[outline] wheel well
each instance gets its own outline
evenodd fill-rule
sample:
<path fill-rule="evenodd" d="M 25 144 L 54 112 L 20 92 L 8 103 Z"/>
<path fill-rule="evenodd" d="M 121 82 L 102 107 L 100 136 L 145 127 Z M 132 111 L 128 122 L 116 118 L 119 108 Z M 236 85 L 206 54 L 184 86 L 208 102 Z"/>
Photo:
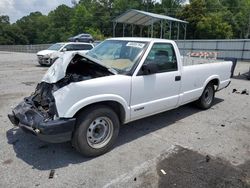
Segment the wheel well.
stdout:
<path fill-rule="evenodd" d="M 113 101 L 101 101 L 103 102 L 98 102 L 90 104 L 84 107 L 77 112 L 74 116 L 75 117 L 81 112 L 88 109 L 88 108 L 93 106 L 96 105 L 104 105 L 109 107 L 114 110 L 114 111 L 118 116 L 121 124 L 124 123 L 125 119 L 125 111 L 123 107 L 119 102 Z"/>
<path fill-rule="evenodd" d="M 211 83 L 215 86 L 216 86 L 215 90 L 216 92 L 219 86 L 219 80 L 218 79 L 214 79 L 212 80 L 207 84 Z"/>

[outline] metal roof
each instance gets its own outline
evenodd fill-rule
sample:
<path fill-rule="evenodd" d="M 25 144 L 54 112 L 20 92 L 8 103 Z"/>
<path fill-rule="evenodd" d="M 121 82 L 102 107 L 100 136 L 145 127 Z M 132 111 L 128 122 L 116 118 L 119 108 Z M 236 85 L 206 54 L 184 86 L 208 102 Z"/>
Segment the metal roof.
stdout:
<path fill-rule="evenodd" d="M 147 26 L 152 24 L 161 20 L 169 20 L 169 21 L 185 23 L 187 24 L 188 22 L 171 17 L 163 15 L 148 12 L 133 9 L 126 11 L 126 12 L 119 16 L 114 19 L 113 22 L 129 24 L 140 25 Z"/>

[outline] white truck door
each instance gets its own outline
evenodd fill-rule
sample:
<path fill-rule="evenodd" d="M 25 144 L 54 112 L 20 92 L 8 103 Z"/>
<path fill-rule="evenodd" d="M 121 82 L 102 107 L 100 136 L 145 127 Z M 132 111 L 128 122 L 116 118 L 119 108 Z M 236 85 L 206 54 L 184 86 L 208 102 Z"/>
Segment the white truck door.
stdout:
<path fill-rule="evenodd" d="M 154 43 L 147 57 L 139 71 L 137 75 L 133 75 L 132 80 L 131 101 L 130 105 L 131 109 L 131 120 L 138 119 L 150 115 L 158 113 L 162 111 L 168 110 L 176 107 L 178 103 L 181 84 L 181 74 L 180 69 L 178 66 L 176 55 L 173 47 L 171 43 Z M 149 73 L 148 75 L 146 70 L 145 72 L 145 67 L 152 67 L 156 68 L 154 73 Z"/>

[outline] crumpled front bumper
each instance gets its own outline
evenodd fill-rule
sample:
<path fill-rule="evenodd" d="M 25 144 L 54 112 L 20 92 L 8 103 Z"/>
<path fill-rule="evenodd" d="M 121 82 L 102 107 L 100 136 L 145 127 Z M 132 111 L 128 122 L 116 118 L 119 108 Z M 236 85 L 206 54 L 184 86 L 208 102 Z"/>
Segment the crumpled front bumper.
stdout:
<path fill-rule="evenodd" d="M 74 130 L 76 119 L 74 118 L 61 118 L 54 120 L 45 117 L 45 115 L 41 112 L 33 105 L 28 101 L 24 101 L 20 103 L 13 109 L 12 114 L 8 114 L 8 117 L 12 123 L 13 124 L 19 127 L 26 132 L 30 133 L 47 142 L 55 143 L 59 143 L 64 142 L 71 140 L 72 134 Z"/>

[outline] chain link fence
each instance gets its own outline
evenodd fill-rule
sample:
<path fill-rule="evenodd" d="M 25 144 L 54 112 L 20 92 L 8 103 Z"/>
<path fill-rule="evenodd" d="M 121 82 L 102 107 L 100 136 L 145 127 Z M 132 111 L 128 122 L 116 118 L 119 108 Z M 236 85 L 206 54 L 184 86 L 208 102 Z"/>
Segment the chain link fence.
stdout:
<path fill-rule="evenodd" d="M 37 53 L 39 51 L 44 50 L 51 46 L 53 44 L 37 44 L 35 45 L 0 45 L 0 51 L 5 51 L 16 52 L 33 53 Z"/>

